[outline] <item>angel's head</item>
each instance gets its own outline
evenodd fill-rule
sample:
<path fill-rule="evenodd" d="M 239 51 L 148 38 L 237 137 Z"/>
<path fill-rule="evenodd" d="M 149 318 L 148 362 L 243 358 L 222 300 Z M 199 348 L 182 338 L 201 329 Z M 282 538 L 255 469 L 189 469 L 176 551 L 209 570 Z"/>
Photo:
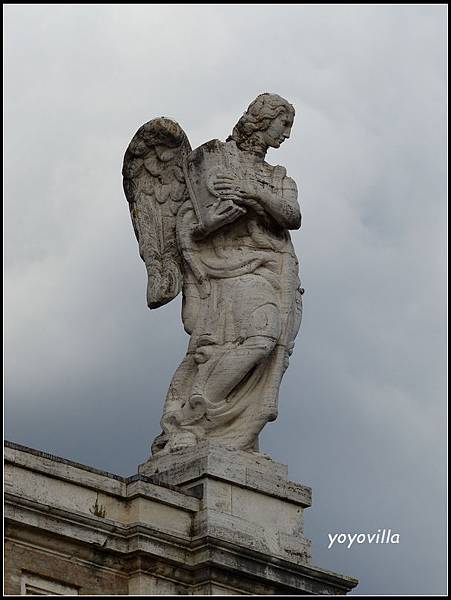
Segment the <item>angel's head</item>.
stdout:
<path fill-rule="evenodd" d="M 235 126 L 227 141 L 233 140 L 241 150 L 251 151 L 263 156 L 269 147 L 277 148 L 289 137 L 295 114 L 294 107 L 279 95 L 265 93 L 259 95 L 251 104 Z"/>

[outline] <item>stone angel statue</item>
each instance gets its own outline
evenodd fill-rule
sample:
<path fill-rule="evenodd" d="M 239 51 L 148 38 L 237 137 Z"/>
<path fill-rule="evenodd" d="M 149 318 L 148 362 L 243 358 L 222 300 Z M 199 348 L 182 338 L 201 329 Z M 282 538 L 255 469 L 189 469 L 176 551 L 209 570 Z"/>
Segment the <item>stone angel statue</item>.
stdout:
<path fill-rule="evenodd" d="M 161 421 L 162 432 L 152 444 L 152 454 L 166 453 L 210 439 L 233 449 L 258 452 L 258 435 L 266 423 L 277 418 L 279 387 L 300 326 L 302 314 L 302 302 L 298 266 L 289 231 L 301 227 L 301 218 L 296 185 L 282 166 L 272 166 L 264 160 L 269 147 L 277 148 L 289 137 L 295 114 L 294 107 L 278 95 L 265 93 L 258 96 L 239 120 L 226 142 L 211 140 L 193 151 L 185 133 L 177 123 L 165 117 L 153 119 L 139 129 L 128 146 L 123 163 L 123 183 L 140 252 L 148 273 L 147 302 L 151 309 L 164 305 L 183 291 L 182 320 L 190 339 L 186 355 L 174 375 L 167 394 Z"/>

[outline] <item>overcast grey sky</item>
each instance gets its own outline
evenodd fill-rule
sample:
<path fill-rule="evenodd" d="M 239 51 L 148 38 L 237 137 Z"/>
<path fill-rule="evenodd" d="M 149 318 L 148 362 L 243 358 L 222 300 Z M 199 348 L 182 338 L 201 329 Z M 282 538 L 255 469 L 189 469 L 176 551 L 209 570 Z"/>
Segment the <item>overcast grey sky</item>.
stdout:
<path fill-rule="evenodd" d="M 446 8 L 442 5 L 343 6 L 210 5 L 7 5 L 5 9 L 5 361 L 6 437 L 10 440 L 122 475 L 131 475 L 148 456 L 150 443 L 157 433 L 166 390 L 188 342 L 180 320 L 180 298 L 154 312 L 146 309 L 146 278 L 122 189 L 121 167 L 124 151 L 139 125 L 161 114 L 179 121 L 195 147 L 212 138 L 225 139 L 249 103 L 262 91 L 278 93 L 295 105 L 296 116 L 291 139 L 268 155 L 268 162 L 284 165 L 299 187 L 304 226 L 292 236 L 300 262 L 304 294 L 304 318 L 291 363 L 281 386 L 279 418 L 261 434 L 261 449 L 288 466 L 291 479 L 312 487 L 314 506 L 306 512 L 306 534 L 313 542 L 314 564 L 360 578 L 359 594 L 439 594 L 445 591 L 446 299 Z M 385 527 L 400 534 L 400 545 L 328 546 L 327 533 L 374 532 Z"/>

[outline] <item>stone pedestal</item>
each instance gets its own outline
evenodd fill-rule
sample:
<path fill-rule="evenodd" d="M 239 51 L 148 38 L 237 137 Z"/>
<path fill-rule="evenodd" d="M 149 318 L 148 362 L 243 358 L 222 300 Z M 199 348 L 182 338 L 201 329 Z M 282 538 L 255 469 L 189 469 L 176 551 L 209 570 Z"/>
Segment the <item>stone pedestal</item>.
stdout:
<path fill-rule="evenodd" d="M 311 489 L 288 480 L 288 468 L 262 454 L 231 450 L 207 440 L 193 448 L 188 448 L 166 455 L 153 457 L 139 467 L 139 473 L 149 478 L 156 484 L 170 484 L 199 499 L 200 507 L 193 520 L 192 541 L 194 547 L 203 547 L 211 563 L 230 570 L 218 581 L 211 580 L 210 585 L 227 586 L 227 579 L 231 573 L 241 593 L 256 593 L 254 589 L 265 590 L 258 593 L 276 593 L 345 594 L 358 583 L 355 579 L 319 569 L 311 564 L 311 542 L 304 537 L 304 509 L 312 505 Z"/>

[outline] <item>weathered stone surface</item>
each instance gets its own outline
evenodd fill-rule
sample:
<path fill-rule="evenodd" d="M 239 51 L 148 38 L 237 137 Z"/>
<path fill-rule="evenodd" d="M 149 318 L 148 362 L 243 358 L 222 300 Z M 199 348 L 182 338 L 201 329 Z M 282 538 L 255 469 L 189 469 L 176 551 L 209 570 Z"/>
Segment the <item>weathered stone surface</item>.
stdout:
<path fill-rule="evenodd" d="M 247 468 L 258 468 L 267 475 L 266 486 L 271 476 L 286 481 L 285 467 L 251 453 L 230 451 L 222 452 L 222 464 L 215 466 L 215 458 L 220 454 L 218 446 L 207 443 L 199 446 L 204 460 L 190 470 L 188 463 L 181 462 L 188 474 L 186 478 L 163 456 L 154 459 L 166 469 L 160 474 L 178 473 L 174 484 L 153 481 L 143 474 L 123 478 L 17 445 L 6 443 L 5 453 L 7 478 L 5 488 L 6 535 L 5 590 L 7 594 L 20 594 L 24 584 L 24 573 L 53 593 L 73 587 L 81 594 L 177 595 L 345 593 L 356 585 L 356 580 L 311 566 L 309 541 L 303 537 L 303 504 L 297 497 L 292 500 L 278 493 L 272 494 L 252 486 L 246 476 Z M 236 462 L 235 479 L 227 479 L 234 472 L 228 461 Z M 175 463 L 180 456 L 176 452 L 172 457 Z"/>
<path fill-rule="evenodd" d="M 207 440 L 193 447 L 178 450 L 166 455 L 157 455 L 151 458 L 145 463 L 139 466 L 139 473 L 148 476 L 155 482 L 176 484 L 185 488 L 190 487 L 203 477 L 207 476 L 214 479 L 219 479 L 269 495 L 274 496 L 304 507 L 311 506 L 311 489 L 288 480 L 288 466 L 276 462 L 261 454 L 229 449 L 216 442 Z"/>
<path fill-rule="evenodd" d="M 278 390 L 301 323 L 302 303 L 298 264 L 288 230 L 300 228 L 301 218 L 296 185 L 283 167 L 269 165 L 264 158 L 269 147 L 277 148 L 289 137 L 294 118 L 294 107 L 276 94 L 260 94 L 241 117 L 227 141 L 211 140 L 192 151 L 186 135 L 178 124 L 164 117 L 153 119 L 139 129 L 126 151 L 123 168 L 124 186 L 140 251 L 148 272 L 148 306 L 154 309 L 170 301 L 183 290 L 182 319 L 190 340 L 185 358 L 174 374 L 165 402 L 161 424 L 163 431 L 152 444 L 152 454 L 168 453 L 209 439 L 233 449 L 258 451 L 258 435 L 266 423 L 277 418 Z"/>
<path fill-rule="evenodd" d="M 288 481 L 287 467 L 259 454 L 229 449 L 209 440 L 192 447 L 153 457 L 139 468 L 140 472 L 150 477 L 156 482 L 172 482 L 202 500 L 202 508 L 194 518 L 194 533 L 217 538 L 227 542 L 236 543 L 272 556 L 278 556 L 306 563 L 310 562 L 310 541 L 303 538 L 303 510 L 311 505 L 311 489 Z"/>

